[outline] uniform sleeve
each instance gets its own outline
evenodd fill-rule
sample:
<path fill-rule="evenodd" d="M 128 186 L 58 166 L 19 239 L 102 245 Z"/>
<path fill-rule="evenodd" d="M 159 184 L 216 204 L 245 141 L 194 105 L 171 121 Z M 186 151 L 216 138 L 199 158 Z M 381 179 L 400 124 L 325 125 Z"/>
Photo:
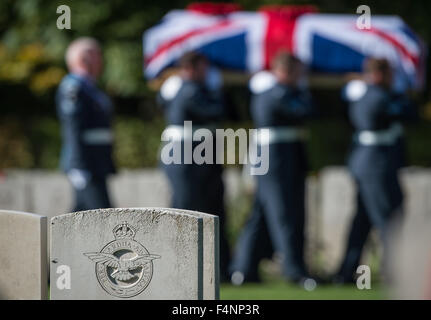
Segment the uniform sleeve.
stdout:
<path fill-rule="evenodd" d="M 82 161 L 84 156 L 81 146 L 81 135 L 84 109 L 83 106 L 84 103 L 82 94 L 79 83 L 72 80 L 62 83 L 57 93 L 57 112 L 62 128 L 63 140 L 64 148 L 66 148 L 71 158 L 72 165 L 78 168 L 86 168 Z"/>
<path fill-rule="evenodd" d="M 312 100 L 311 95 L 307 90 L 301 90 L 297 89 L 295 90 L 290 90 L 284 95 L 278 108 L 280 112 L 287 116 L 298 118 L 307 118 L 312 117 L 315 113 L 315 108 Z"/>

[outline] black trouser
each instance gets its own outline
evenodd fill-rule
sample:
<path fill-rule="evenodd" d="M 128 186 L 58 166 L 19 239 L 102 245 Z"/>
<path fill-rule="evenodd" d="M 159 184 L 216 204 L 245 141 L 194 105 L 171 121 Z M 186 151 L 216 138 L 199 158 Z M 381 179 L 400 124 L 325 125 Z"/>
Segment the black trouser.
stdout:
<path fill-rule="evenodd" d="M 383 173 L 362 175 L 355 177 L 357 188 L 357 211 L 352 223 L 345 255 L 344 259 L 338 274 L 348 281 L 352 281 L 360 262 L 362 251 L 372 226 L 376 227 L 383 243 L 383 253 L 382 270 L 386 271 L 387 256 L 390 227 L 392 226 L 391 222 L 403 211 L 401 209 L 403 198 L 402 192 L 396 171 Z"/>
<path fill-rule="evenodd" d="M 251 215 L 238 240 L 230 269 L 231 272 L 240 271 L 244 276 L 245 281 L 252 282 L 260 281 L 258 270 L 259 262 L 264 258 L 271 258 L 273 254 L 273 250 L 268 231 L 262 206 L 259 201 L 260 200 L 255 199 Z"/>
<path fill-rule="evenodd" d="M 269 154 L 269 169 L 266 175 L 257 176 L 257 187 L 256 198 L 252 214 L 241 235 L 236 248 L 231 271 L 241 271 L 245 276 L 245 280 L 253 281 L 257 276 L 257 265 L 259 260 L 272 254 L 273 250 L 281 254 L 283 265 L 283 275 L 290 280 L 296 280 L 307 275 L 304 259 L 304 245 L 305 239 L 304 235 L 305 217 L 305 196 L 306 160 L 302 143 L 279 143 L 270 145 Z"/>
<path fill-rule="evenodd" d="M 110 208 L 111 204 L 107 188 L 106 177 L 98 177 L 93 176 L 89 180 L 84 188 L 79 189 L 74 187 L 75 197 L 75 205 L 74 210 L 75 212 L 80 211 L 96 209 L 103 208 Z"/>

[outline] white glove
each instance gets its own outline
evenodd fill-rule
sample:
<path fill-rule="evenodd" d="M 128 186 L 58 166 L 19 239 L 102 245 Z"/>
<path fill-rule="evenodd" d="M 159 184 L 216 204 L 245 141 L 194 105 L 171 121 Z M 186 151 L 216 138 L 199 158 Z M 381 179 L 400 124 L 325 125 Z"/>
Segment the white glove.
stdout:
<path fill-rule="evenodd" d="M 164 81 L 160 89 L 160 93 L 162 98 L 165 100 L 169 101 L 175 98 L 182 85 L 183 81 L 180 76 L 176 75 L 172 75 Z"/>

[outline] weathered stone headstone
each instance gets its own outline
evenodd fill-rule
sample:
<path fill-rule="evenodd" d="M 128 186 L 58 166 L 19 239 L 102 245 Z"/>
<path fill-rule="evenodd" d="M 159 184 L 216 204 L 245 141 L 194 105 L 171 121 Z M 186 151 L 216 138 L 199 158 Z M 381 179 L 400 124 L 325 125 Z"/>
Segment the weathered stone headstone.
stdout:
<path fill-rule="evenodd" d="M 220 275 L 219 252 L 219 217 L 204 213 L 194 211 L 179 209 L 163 209 L 166 210 L 171 210 L 175 212 L 184 213 L 199 217 L 203 219 L 203 258 L 204 262 L 203 267 L 203 299 L 210 300 L 219 299 L 219 279 Z"/>
<path fill-rule="evenodd" d="M 47 225 L 47 221 L 46 217 L 28 213 L 12 211 L 0 211 L 0 299 L 25 299 L 38 300 L 47 298 L 48 275 L 47 252 L 47 233 L 46 229 Z"/>
<path fill-rule="evenodd" d="M 134 209 L 104 209 L 80 212 L 56 216 L 51 221 L 51 299 L 203 299 L 203 219 L 198 216 L 164 209 L 146 208 L 136 208 Z"/>

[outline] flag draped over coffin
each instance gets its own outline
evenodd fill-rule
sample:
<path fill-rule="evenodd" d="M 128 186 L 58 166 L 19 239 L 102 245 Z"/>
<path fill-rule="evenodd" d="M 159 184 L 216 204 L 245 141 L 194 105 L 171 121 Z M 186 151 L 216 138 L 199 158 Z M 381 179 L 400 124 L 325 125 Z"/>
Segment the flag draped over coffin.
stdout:
<path fill-rule="evenodd" d="M 286 50 L 297 56 L 314 71 L 328 73 L 360 72 L 365 57 L 387 58 L 395 69 L 398 86 L 417 89 L 422 87 L 424 79 L 424 70 L 425 48 L 420 38 L 398 16 L 372 16 L 370 29 L 361 29 L 356 26 L 359 15 L 329 14 L 318 14 L 312 6 L 268 6 L 256 12 L 241 11 L 235 4 L 219 5 L 208 3 L 191 5 L 185 10 L 174 10 L 167 13 L 157 25 L 145 31 L 143 38 L 144 54 L 144 74 L 149 79 L 157 77 L 164 69 L 173 65 L 185 52 L 196 50 L 206 55 L 212 63 L 222 68 L 252 73 L 268 68 L 271 60 L 280 50 Z"/>

